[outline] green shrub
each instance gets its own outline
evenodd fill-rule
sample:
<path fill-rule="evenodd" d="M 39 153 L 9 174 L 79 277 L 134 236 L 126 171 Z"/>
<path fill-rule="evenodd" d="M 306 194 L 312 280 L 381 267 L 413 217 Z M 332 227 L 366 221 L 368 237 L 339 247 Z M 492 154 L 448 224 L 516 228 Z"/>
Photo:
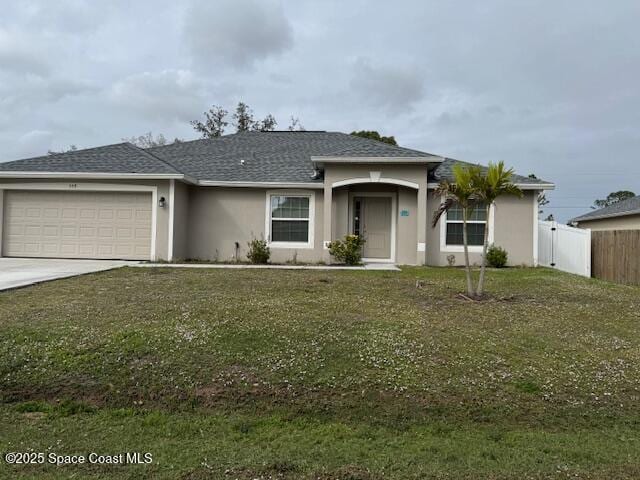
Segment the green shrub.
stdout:
<path fill-rule="evenodd" d="M 264 264 L 268 263 L 270 256 L 270 250 L 267 243 L 264 239 L 255 239 L 255 238 L 248 243 L 249 249 L 247 256 L 251 263 L 258 264 Z"/>
<path fill-rule="evenodd" d="M 346 263 L 348 265 L 357 265 L 361 263 L 362 253 L 362 248 L 365 242 L 363 238 L 357 235 L 346 235 L 344 240 L 337 240 L 330 242 L 328 246 L 330 254 L 338 260 L 338 261 Z"/>
<path fill-rule="evenodd" d="M 505 267 L 508 259 L 508 254 L 505 249 L 502 248 L 493 244 L 488 247 L 487 253 L 487 262 L 489 266 L 496 268 L 501 268 Z"/>

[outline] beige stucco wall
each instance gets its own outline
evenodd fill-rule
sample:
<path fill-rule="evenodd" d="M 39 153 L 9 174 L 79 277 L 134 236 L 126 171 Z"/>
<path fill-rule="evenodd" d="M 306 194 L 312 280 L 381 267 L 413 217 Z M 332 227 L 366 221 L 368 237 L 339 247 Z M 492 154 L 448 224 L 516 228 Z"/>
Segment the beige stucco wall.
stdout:
<path fill-rule="evenodd" d="M 353 216 L 351 198 L 360 194 L 375 193 L 388 193 L 392 194 L 396 204 L 395 221 L 396 240 L 395 245 L 395 255 L 396 263 L 410 265 L 416 264 L 417 220 L 417 193 L 415 189 L 393 185 L 376 183 L 358 184 L 335 189 L 333 195 L 334 207 L 333 211 L 336 219 L 334 223 L 333 232 L 334 239 L 343 237 L 348 233 L 352 232 L 351 220 Z M 402 210 L 407 212 L 407 216 L 399 215 Z"/>
<path fill-rule="evenodd" d="M 234 242 L 239 242 L 239 259 L 246 260 L 247 244 L 253 237 L 259 238 L 265 235 L 266 188 L 251 188 L 195 187 L 175 180 L 173 200 L 174 215 L 173 238 L 173 259 L 189 258 L 231 260 L 235 254 Z M 440 252 L 440 225 L 431 229 L 430 220 L 440 201 L 426 192 L 426 170 L 423 165 L 333 165 L 326 168 L 325 184 L 351 178 L 367 177 L 371 171 L 381 171 L 381 176 L 414 182 L 424 188 L 423 197 L 419 190 L 403 186 L 374 183 L 345 186 L 333 189 L 331 207 L 331 240 L 341 238 L 350 231 L 350 192 L 394 192 L 396 200 L 396 262 L 400 264 L 417 264 L 446 265 L 448 252 Z M 527 192 L 524 198 L 504 197 L 497 200 L 494 215 L 495 236 L 494 242 L 508 250 L 510 265 L 533 264 L 533 233 L 536 192 Z M 318 262 L 326 259 L 326 252 L 321 245 L 324 239 L 324 193 L 322 189 L 272 189 L 281 192 L 301 191 L 315 193 L 314 246 L 309 249 L 272 248 L 272 262 L 290 262 L 296 255 L 299 262 Z M 152 186 L 157 187 L 157 196 L 170 199 L 170 180 L 104 180 L 74 181 L 75 185 Z M 162 208 L 157 207 L 156 234 L 156 255 L 158 259 L 167 259 L 169 247 L 169 206 Z M 48 180 L 0 179 L 0 184 L 47 184 L 68 187 L 70 181 Z M 421 224 L 425 230 L 423 237 L 426 244 L 426 254 L 418 251 Z M 457 265 L 463 264 L 462 253 L 454 253 Z M 471 253 L 472 262 L 480 262 L 479 253 Z M 422 197 L 426 206 L 421 212 L 419 207 Z M 409 216 L 400 216 L 401 210 L 407 210 Z M 620 225 L 613 228 L 640 228 Z M 0 195 L 0 216 L 2 211 L 2 195 Z"/>
<path fill-rule="evenodd" d="M 173 260 L 181 259 L 185 259 L 189 257 L 188 242 L 189 210 L 189 186 L 183 182 L 175 181 L 174 186 L 174 196 L 173 200 L 174 216 L 173 243 Z"/>
<path fill-rule="evenodd" d="M 247 261 L 248 243 L 252 238 L 265 238 L 266 197 L 267 191 L 278 192 L 300 192 L 315 193 L 314 249 L 271 248 L 271 261 L 278 263 L 291 262 L 296 254 L 298 262 L 316 262 L 322 260 L 322 243 L 323 197 L 322 190 L 241 188 L 203 187 L 190 187 L 189 203 L 188 249 L 190 258 L 223 261 L 233 260 L 235 253 L 235 242 L 239 243 L 238 260 Z"/>
<path fill-rule="evenodd" d="M 52 179 L 38 179 L 0 178 L 0 197 L 4 197 L 4 189 L 10 189 L 6 185 L 45 185 L 54 189 L 60 189 L 70 191 L 84 190 L 99 187 L 103 191 L 108 191 L 110 185 L 116 190 L 120 186 L 141 186 L 156 187 L 157 191 L 157 199 L 163 196 L 169 200 L 169 180 L 117 180 L 105 179 L 99 180 L 77 179 L 68 179 L 64 180 Z M 157 207 L 156 226 L 156 259 L 168 259 L 169 220 L 169 207 L 161 208 Z M 3 211 L 1 198 L 0 200 L 0 229 L 2 224 L 2 215 Z M 0 230 L 0 242 L 2 237 Z"/>
<path fill-rule="evenodd" d="M 579 222 L 577 226 L 580 228 L 591 229 L 595 231 L 604 230 L 629 230 L 640 229 L 640 214 L 635 215 L 631 215 L 586 221 Z"/>
<path fill-rule="evenodd" d="M 494 239 L 493 243 L 506 249 L 508 253 L 508 265 L 534 265 L 534 218 L 537 211 L 537 192 L 531 191 L 526 191 L 523 197 L 507 196 L 501 197 L 496 200 L 493 213 Z M 447 256 L 454 255 L 456 265 L 464 265 L 464 257 L 462 252 L 451 252 L 441 251 L 441 222 L 431 228 L 431 219 L 438 206 L 440 199 L 434 197 L 431 190 L 429 196 L 429 224 L 427 236 L 427 262 L 431 265 L 448 265 Z M 480 263 L 481 257 L 480 252 L 470 252 L 470 259 L 472 263 Z M 444 221 L 444 216 L 440 221 Z"/>
<path fill-rule="evenodd" d="M 350 216 L 344 217 L 344 212 L 350 209 L 348 192 L 372 192 L 389 191 L 395 193 L 396 205 L 396 242 L 395 259 L 398 264 L 425 264 L 425 251 L 417 251 L 420 243 L 424 244 L 426 236 L 427 169 L 425 164 L 396 164 L 325 164 L 324 179 L 326 193 L 337 182 L 353 179 L 374 179 L 372 183 L 357 184 L 334 188 L 331 192 L 332 196 L 331 223 L 331 237 L 324 240 L 333 240 L 341 237 L 350 230 Z M 418 185 L 418 189 L 386 183 L 384 179 L 390 179 L 408 182 Z M 399 212 L 404 209 L 408 211 L 408 217 L 401 217 Z M 382 183 L 375 181 L 376 176 L 380 178 Z M 419 209 L 418 205 L 425 205 Z"/>

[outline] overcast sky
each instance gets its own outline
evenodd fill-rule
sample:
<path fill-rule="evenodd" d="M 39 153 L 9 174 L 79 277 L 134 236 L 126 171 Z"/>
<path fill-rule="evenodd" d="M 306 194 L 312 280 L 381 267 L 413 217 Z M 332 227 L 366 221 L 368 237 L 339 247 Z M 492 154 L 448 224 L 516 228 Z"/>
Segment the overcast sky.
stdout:
<path fill-rule="evenodd" d="M 522 174 L 533 173 L 558 185 L 546 210 L 562 221 L 588 210 L 593 201 L 614 190 L 629 189 L 640 194 L 640 32 L 640 4 L 637 0 L 595 1 L 459 1 L 236 1 L 119 1 L 101 2 L 74 0 L 1 2 L 0 31 L 0 161 L 38 155 L 73 144 L 86 147 L 119 142 L 124 137 L 152 132 L 185 139 L 198 138 L 188 123 L 214 103 L 230 109 L 241 99 L 250 105 L 259 117 L 272 112 L 285 129 L 292 114 L 299 117 L 307 130 L 375 129 L 386 135 L 395 135 L 401 145 L 478 163 L 503 160 Z"/>

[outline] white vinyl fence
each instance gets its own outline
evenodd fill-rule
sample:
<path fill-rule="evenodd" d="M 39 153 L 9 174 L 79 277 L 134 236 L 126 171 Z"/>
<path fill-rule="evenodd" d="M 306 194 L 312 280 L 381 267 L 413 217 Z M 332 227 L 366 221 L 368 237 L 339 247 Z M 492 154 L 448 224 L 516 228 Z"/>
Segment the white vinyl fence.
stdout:
<path fill-rule="evenodd" d="M 538 261 L 540 265 L 555 268 L 563 271 L 588 277 L 591 277 L 591 230 L 576 228 L 550 221 L 538 221 Z"/>

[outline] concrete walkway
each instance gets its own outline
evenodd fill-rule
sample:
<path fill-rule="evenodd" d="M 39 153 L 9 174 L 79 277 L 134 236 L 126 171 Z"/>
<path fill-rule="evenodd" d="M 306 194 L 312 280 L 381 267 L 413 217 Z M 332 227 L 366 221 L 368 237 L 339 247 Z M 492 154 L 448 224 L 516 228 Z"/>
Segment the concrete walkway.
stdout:
<path fill-rule="evenodd" d="M 184 264 L 166 263 L 137 263 L 129 266 L 144 268 L 177 268 L 232 269 L 272 269 L 295 270 L 322 270 L 326 271 L 339 270 L 372 270 L 401 271 L 395 264 L 387 263 L 369 263 L 362 266 L 345 266 L 305 265 L 266 265 L 244 264 L 226 264 L 188 263 Z"/>
<path fill-rule="evenodd" d="M 0 258 L 0 291 L 28 286 L 43 282 L 113 269 L 128 265 L 134 265 L 134 262 L 106 260 L 47 259 L 34 258 Z"/>

